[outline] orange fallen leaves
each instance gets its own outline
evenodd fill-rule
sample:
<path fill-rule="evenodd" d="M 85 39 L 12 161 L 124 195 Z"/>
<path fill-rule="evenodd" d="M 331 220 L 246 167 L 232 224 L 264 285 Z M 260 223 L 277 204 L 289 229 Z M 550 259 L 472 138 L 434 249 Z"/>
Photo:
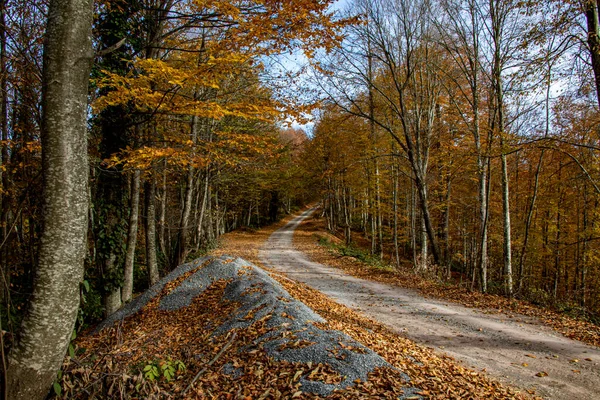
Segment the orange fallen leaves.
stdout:
<path fill-rule="evenodd" d="M 240 305 L 222 298 L 227 281 L 217 281 L 185 308 L 172 312 L 158 310 L 159 299 L 172 291 L 190 273 L 165 286 L 161 294 L 135 315 L 95 335 L 80 335 L 77 341 L 77 359 L 66 359 L 62 381 L 64 397 L 79 399 L 124 395 L 135 398 L 171 398 L 180 396 L 197 372 L 207 368 L 188 392 L 189 398 L 204 399 L 214 398 L 233 399 L 311 399 L 320 397 L 303 391 L 299 381 L 303 378 L 328 383 L 339 383 L 343 378 L 325 364 L 278 362 L 268 356 L 257 339 L 270 330 L 267 315 L 244 329 L 236 330 L 237 336 L 220 358 L 209 364 L 228 342 L 228 335 L 215 336 L 211 335 L 226 316 L 231 314 Z M 361 381 L 343 390 L 333 392 L 329 397 L 334 399 L 396 398 L 404 394 L 406 398 L 455 399 L 484 398 L 494 399 L 517 398 L 530 398 L 525 394 L 504 386 L 482 374 L 462 367 L 450 357 L 437 355 L 430 349 L 418 345 L 330 300 L 319 292 L 280 276 L 273 276 L 295 297 L 304 302 L 329 321 L 321 327 L 342 331 L 378 353 L 397 369 L 379 368 L 373 371 L 365 382 Z M 151 383 L 142 377 L 140 371 L 144 364 L 153 360 L 158 362 L 168 360 L 182 360 L 187 369 L 170 382 L 160 378 Z M 260 233 L 254 237 L 254 246 L 248 247 L 251 236 L 244 233 L 240 242 L 226 240 L 226 246 L 219 251 L 231 254 L 231 246 L 245 249 L 246 253 L 256 256 L 252 248 L 259 246 L 256 237 L 267 238 L 268 234 Z M 291 346 L 306 346 L 311 342 L 291 340 Z M 419 387 L 418 393 L 404 393 L 407 386 Z M 403 372 L 411 378 L 410 384 L 405 381 Z M 352 351 L 360 351 L 352 346 Z"/>

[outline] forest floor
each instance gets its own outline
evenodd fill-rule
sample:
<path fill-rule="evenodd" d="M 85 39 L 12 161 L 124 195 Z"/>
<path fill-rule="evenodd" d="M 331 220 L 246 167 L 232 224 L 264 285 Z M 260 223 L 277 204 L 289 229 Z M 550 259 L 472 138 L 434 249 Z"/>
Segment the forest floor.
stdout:
<path fill-rule="evenodd" d="M 224 235 L 210 256 L 232 255 L 243 258 L 263 268 L 296 299 L 301 301 L 327 321 L 315 325 L 320 329 L 341 331 L 378 354 L 396 369 L 374 371 L 366 382 L 355 381 L 355 385 L 329 395 L 339 399 L 362 399 L 398 397 L 408 399 L 528 399 L 540 397 L 592 399 L 600 388 L 598 366 L 600 354 L 596 348 L 563 338 L 531 317 L 510 315 L 465 307 L 425 297 L 415 290 L 395 286 L 402 281 L 383 270 L 374 270 L 350 257 L 342 257 L 318 244 L 318 238 L 328 234 L 319 219 L 308 218 L 310 211 L 298 216 L 290 216 L 279 223 L 259 230 L 240 230 Z M 264 318 L 243 329 L 219 336 L 214 334 L 220 325 L 240 308 L 238 304 L 223 297 L 229 280 L 217 280 L 187 306 L 174 310 L 161 309 L 162 300 L 188 293 L 178 287 L 207 266 L 209 256 L 181 266 L 127 306 L 138 309 L 97 331 L 81 335 L 74 340 L 54 390 L 59 397 L 80 399 L 121 397 L 146 398 L 203 398 L 249 399 L 320 398 L 302 391 L 301 377 L 306 376 L 327 382 L 335 377 L 322 364 L 278 362 L 259 348 L 247 351 L 266 330 Z M 404 373 L 410 378 L 408 393 L 406 381 L 397 377 Z M 229 367 L 243 372 L 233 378 Z M 147 303 L 135 305 L 146 297 Z M 361 274 L 369 280 L 353 276 Z"/>
<path fill-rule="evenodd" d="M 411 379 L 411 383 L 424 389 L 420 394 L 424 398 L 449 399 L 478 399 L 537 398 L 534 390 L 523 390 L 500 383 L 498 379 L 490 377 L 483 371 L 479 371 L 466 367 L 448 355 L 441 353 L 426 345 L 418 344 L 381 323 L 362 314 L 343 304 L 338 303 L 314 288 L 303 283 L 288 270 L 279 268 L 271 268 L 265 264 L 265 251 L 274 237 L 274 233 L 283 229 L 285 231 L 297 218 L 289 217 L 279 223 L 257 231 L 240 230 L 224 235 L 218 248 L 210 253 L 217 256 L 232 254 L 242 257 L 271 272 L 271 276 L 280 282 L 292 296 L 306 304 L 327 320 L 328 327 L 342 331 L 375 351 L 390 363 L 405 372 Z M 314 253 L 321 248 L 312 239 L 310 245 Z M 299 236 L 312 235 L 312 231 L 298 230 Z"/>
<path fill-rule="evenodd" d="M 333 241 L 339 240 L 326 231 L 322 220 L 310 218 L 308 212 L 290 221 L 267 240 L 259 257 L 266 265 L 286 274 L 289 278 L 305 283 L 339 303 L 381 323 L 422 345 L 428 346 L 460 360 L 466 365 L 504 383 L 535 392 L 542 396 L 555 399 L 595 399 L 600 389 L 600 352 L 597 347 L 566 338 L 564 334 L 597 345 L 599 336 L 597 327 L 526 303 L 511 301 L 495 296 L 473 294 L 464 290 L 418 279 L 415 275 L 379 268 L 370 268 L 352 257 L 343 257 L 318 244 L 319 237 Z"/>

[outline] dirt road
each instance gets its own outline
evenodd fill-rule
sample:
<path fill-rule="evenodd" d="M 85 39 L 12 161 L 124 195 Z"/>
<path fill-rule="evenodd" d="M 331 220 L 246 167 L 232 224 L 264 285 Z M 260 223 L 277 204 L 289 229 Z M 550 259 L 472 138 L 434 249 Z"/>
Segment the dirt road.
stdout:
<path fill-rule="evenodd" d="M 269 267 L 284 273 L 290 278 L 307 284 L 340 303 L 357 310 L 421 344 L 430 346 L 460 360 L 467 366 L 477 370 L 486 370 L 489 375 L 516 387 L 535 389 L 537 394 L 552 399 L 600 399 L 600 349 L 561 336 L 533 319 L 525 317 L 514 318 L 501 314 L 485 314 L 480 310 L 467 308 L 457 304 L 425 298 L 415 291 L 352 277 L 340 270 L 310 261 L 304 254 L 294 249 L 292 241 L 294 230 L 314 210 L 308 210 L 271 235 L 259 253 L 260 260 Z"/>

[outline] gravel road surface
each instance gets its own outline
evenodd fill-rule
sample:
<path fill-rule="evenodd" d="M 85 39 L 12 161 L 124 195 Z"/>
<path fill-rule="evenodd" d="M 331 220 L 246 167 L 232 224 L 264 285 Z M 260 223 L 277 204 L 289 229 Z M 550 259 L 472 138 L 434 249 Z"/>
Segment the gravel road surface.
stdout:
<path fill-rule="evenodd" d="M 421 344 L 432 347 L 462 361 L 466 366 L 485 371 L 490 375 L 508 384 L 525 389 L 535 389 L 537 394 L 550 399 L 600 399 L 600 349 L 565 338 L 532 318 L 524 317 L 512 317 L 502 314 L 488 314 L 481 310 L 468 308 L 453 303 L 426 298 L 416 291 L 352 277 L 340 270 L 310 261 L 304 254 L 294 249 L 292 240 L 294 231 L 303 220 L 311 215 L 313 209 L 306 211 L 272 234 L 259 253 L 260 260 L 269 267 L 285 274 L 290 278 L 307 284 L 340 303 L 358 311 L 384 324 Z"/>

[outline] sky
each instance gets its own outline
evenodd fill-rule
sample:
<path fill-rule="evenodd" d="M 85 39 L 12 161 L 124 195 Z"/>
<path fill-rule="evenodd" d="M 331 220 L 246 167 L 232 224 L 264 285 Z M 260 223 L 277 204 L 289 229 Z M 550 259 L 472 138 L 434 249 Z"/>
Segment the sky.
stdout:
<path fill-rule="evenodd" d="M 307 63 L 307 60 L 301 52 L 297 52 L 296 54 L 282 56 L 280 60 L 281 64 L 283 68 L 289 70 L 296 71 L 300 68 Z M 303 129 L 310 137 L 314 126 L 314 122 L 311 122 L 304 124 L 299 123 L 293 119 L 289 119 L 288 122 L 292 121 L 292 128 L 297 129 Z M 344 10 L 350 2 L 352 0 L 336 0 L 332 5 L 329 10 L 340 11 Z"/>

